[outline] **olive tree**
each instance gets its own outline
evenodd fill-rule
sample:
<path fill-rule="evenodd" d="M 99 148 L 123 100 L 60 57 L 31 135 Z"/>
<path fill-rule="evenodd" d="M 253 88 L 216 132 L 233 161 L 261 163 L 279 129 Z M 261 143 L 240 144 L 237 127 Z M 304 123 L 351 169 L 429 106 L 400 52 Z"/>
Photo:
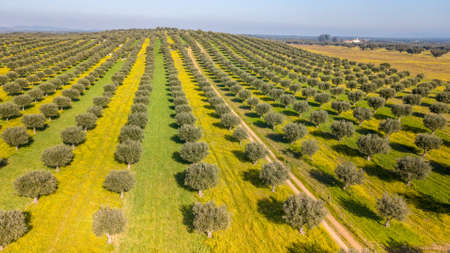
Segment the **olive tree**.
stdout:
<path fill-rule="evenodd" d="M 108 105 L 110 101 L 110 99 L 109 98 L 104 96 L 99 96 L 101 97 L 97 97 L 93 98 L 93 101 L 94 105 L 99 106 L 103 108 L 106 108 Z"/>
<path fill-rule="evenodd" d="M 342 113 L 342 112 L 350 110 L 350 106 L 351 107 L 349 103 L 345 101 L 344 101 L 337 100 L 332 102 L 331 107 L 338 112 L 338 114 Z"/>
<path fill-rule="evenodd" d="M 380 89 L 379 92 L 380 97 L 384 98 L 386 101 L 390 98 L 393 98 L 394 97 L 396 93 L 395 89 L 391 88 L 382 88 L 384 89 Z"/>
<path fill-rule="evenodd" d="M 302 155 L 306 155 L 310 157 L 311 157 L 316 153 L 319 148 L 319 147 L 316 140 L 310 139 L 306 139 L 302 144 L 301 149 L 301 153 Z"/>
<path fill-rule="evenodd" d="M 324 218 L 326 214 L 324 203 L 320 200 L 315 200 L 311 198 L 304 194 L 299 195 L 293 195 L 286 200 L 283 205 L 283 210 L 284 214 L 283 219 L 290 225 L 294 228 L 298 230 L 300 234 L 304 234 L 304 226 L 311 228 L 320 224 L 320 223 Z"/>
<path fill-rule="evenodd" d="M 242 141 L 248 138 L 248 134 L 247 133 L 243 128 L 239 127 L 235 129 L 232 134 L 232 137 L 236 140 L 240 142 L 241 145 L 242 143 Z"/>
<path fill-rule="evenodd" d="M 390 135 L 395 132 L 397 132 L 401 130 L 401 125 L 400 121 L 393 119 L 388 118 L 388 119 L 385 120 L 380 122 L 378 127 L 378 131 L 379 130 L 385 133 L 386 138 L 389 139 Z"/>
<path fill-rule="evenodd" d="M 345 137 L 350 137 L 354 135 L 355 130 L 352 122 L 345 120 L 335 120 L 331 125 L 331 133 L 340 141 Z"/>
<path fill-rule="evenodd" d="M 420 148 L 424 150 L 422 156 L 425 156 L 427 151 L 434 149 L 439 149 L 441 144 L 442 144 L 442 140 L 438 137 L 434 135 L 430 134 L 418 134 L 416 137 L 415 141 L 415 145 Z"/>
<path fill-rule="evenodd" d="M 6 120 L 7 122 L 10 118 L 20 116 L 20 107 L 15 104 L 8 102 L 0 104 L 0 117 Z"/>
<path fill-rule="evenodd" d="M 129 171 L 119 170 L 113 170 L 109 172 L 109 173 L 106 177 L 104 183 L 103 182 L 103 187 L 110 191 L 115 192 L 120 194 L 121 199 L 123 199 L 123 193 L 131 190 L 135 184 L 135 180 L 133 176 Z"/>
<path fill-rule="evenodd" d="M 45 171 L 32 171 L 18 178 L 14 183 L 14 187 L 17 193 L 21 196 L 33 198 L 33 203 L 37 203 L 40 196 L 48 195 L 55 192 L 57 188 L 58 183 L 56 177 L 49 172 Z"/>
<path fill-rule="evenodd" d="M 188 162 L 193 163 L 197 163 L 199 162 L 207 156 L 209 152 L 209 145 L 204 142 L 201 142 L 197 143 L 185 143 L 182 148 L 180 152 L 180 154 L 181 158 Z"/>
<path fill-rule="evenodd" d="M 5 246 L 15 241 L 24 235 L 28 230 L 27 218 L 24 212 L 16 210 L 12 210 L 6 211 L 0 210 L 0 251 L 2 251 Z"/>
<path fill-rule="evenodd" d="M 364 93 L 360 91 L 353 91 L 355 92 L 351 92 L 347 94 L 347 96 L 349 100 L 352 104 L 356 104 L 355 103 L 362 100 L 364 96 Z"/>
<path fill-rule="evenodd" d="M 435 103 L 430 105 L 429 107 L 430 111 L 439 114 L 443 113 L 447 113 L 449 112 L 448 105 L 444 103 L 438 102 Z"/>
<path fill-rule="evenodd" d="M 285 107 L 286 108 L 290 105 L 294 103 L 296 99 L 293 95 L 289 94 L 285 94 L 281 96 L 280 99 L 281 105 L 282 103 Z"/>
<path fill-rule="evenodd" d="M 228 113 L 221 115 L 221 123 L 222 123 L 224 127 L 228 128 L 230 130 L 240 124 L 240 118 L 232 113 Z"/>
<path fill-rule="evenodd" d="M 255 105 L 256 107 L 259 103 L 259 99 L 255 97 L 251 97 L 247 99 L 246 102 L 251 109 L 255 108 Z"/>
<path fill-rule="evenodd" d="M 328 119 L 328 115 L 327 111 L 321 110 L 317 110 L 319 111 L 313 111 L 310 115 L 310 120 L 314 125 L 318 126 L 323 123 L 325 123 Z"/>
<path fill-rule="evenodd" d="M 355 165 L 351 162 L 344 162 L 336 167 L 335 172 L 339 180 L 341 180 L 344 184 L 343 190 L 344 189 L 345 190 L 348 186 L 362 183 L 364 179 L 364 174 L 363 170 L 360 169 L 358 170 Z"/>
<path fill-rule="evenodd" d="M 307 101 L 299 101 L 293 104 L 293 108 L 300 116 L 303 113 L 308 112 L 310 109 L 310 107 Z"/>
<path fill-rule="evenodd" d="M 373 108 L 374 112 L 378 109 L 384 106 L 386 100 L 380 97 L 372 96 L 373 97 L 368 97 L 367 102 L 370 107 Z"/>
<path fill-rule="evenodd" d="M 420 95 L 416 94 L 411 94 L 403 96 L 403 102 L 404 104 L 415 105 L 419 105 L 421 101 L 422 97 Z"/>
<path fill-rule="evenodd" d="M 28 144 L 30 142 L 31 138 L 30 136 L 27 132 L 25 127 L 11 127 L 6 129 L 5 129 L 2 134 L 2 139 L 9 145 L 15 147 L 17 151 L 19 147 L 19 146 Z"/>
<path fill-rule="evenodd" d="M 307 133 L 307 129 L 304 125 L 296 123 L 287 123 L 283 128 L 284 135 L 284 139 L 291 143 L 292 143 L 299 139 L 304 137 Z"/>
<path fill-rule="evenodd" d="M 131 113 L 128 117 L 128 119 L 126 125 L 134 125 L 138 126 L 142 129 L 144 129 L 148 121 L 148 118 L 146 113 L 138 112 L 134 113 Z M 191 124 L 195 123 L 195 117 L 193 122 Z"/>
<path fill-rule="evenodd" d="M 73 126 L 75 127 L 69 127 L 65 129 L 61 132 L 61 136 L 63 143 L 67 144 L 72 146 L 72 151 L 75 147 L 75 145 L 78 145 L 84 142 L 86 138 L 86 134 L 82 129 L 81 127 L 77 127 Z"/>
<path fill-rule="evenodd" d="M 103 108 L 99 106 L 94 106 L 96 105 L 92 106 L 87 109 L 87 113 L 91 113 L 98 117 L 99 119 L 102 116 L 103 112 Z"/>
<path fill-rule="evenodd" d="M 389 227 L 391 219 L 395 219 L 402 220 L 406 217 L 409 212 L 409 209 L 405 201 L 399 196 L 394 194 L 389 196 L 388 192 L 384 193 L 383 197 L 377 200 L 377 207 L 378 211 L 382 216 L 386 217 L 386 222 L 384 226 Z"/>
<path fill-rule="evenodd" d="M 206 233 L 209 239 L 212 237 L 212 232 L 225 229 L 229 226 L 231 218 L 230 217 L 225 206 L 218 206 L 212 201 L 204 204 L 200 203 L 196 203 L 193 207 L 193 216 L 194 214 L 193 225 L 194 229 L 200 232 Z"/>
<path fill-rule="evenodd" d="M 77 100 L 80 96 L 81 95 L 79 90 L 72 88 L 70 89 L 63 90 L 62 94 L 63 96 L 68 98 L 72 100 L 73 101 Z"/>
<path fill-rule="evenodd" d="M 370 120 L 372 117 L 372 112 L 370 109 L 363 107 L 356 107 L 353 111 L 353 116 L 358 120 L 359 124 L 360 125 L 361 125 L 363 121 Z"/>
<path fill-rule="evenodd" d="M 26 93 L 28 95 L 32 98 L 34 102 L 36 102 L 40 100 L 41 100 L 44 95 L 44 94 L 41 89 L 37 88 L 35 88 L 31 90 Z"/>
<path fill-rule="evenodd" d="M 409 186 L 412 180 L 418 180 L 425 179 L 431 171 L 431 167 L 423 158 L 414 156 L 406 156 L 397 160 L 397 164 L 395 168 L 396 173 L 406 182 Z"/>
<path fill-rule="evenodd" d="M 270 111 L 271 111 L 271 105 L 267 103 L 261 103 L 255 106 L 255 111 L 261 118 L 267 113 Z"/>
<path fill-rule="evenodd" d="M 408 104 L 393 104 L 391 108 L 392 113 L 400 120 L 402 116 L 407 116 L 412 114 L 412 106 Z"/>
<path fill-rule="evenodd" d="M 110 236 L 123 232 L 126 224 L 126 219 L 123 213 L 120 209 L 114 209 L 107 207 L 101 207 L 98 211 L 94 213 L 93 218 L 93 231 L 95 235 L 100 236 L 106 233 L 107 239 L 107 243 L 110 244 L 112 243 L 112 237 Z"/>
<path fill-rule="evenodd" d="M 59 110 L 64 110 L 62 109 L 70 108 L 71 106 L 71 99 L 67 97 L 63 96 L 58 96 L 53 99 L 53 103 L 55 103 L 58 107 Z"/>
<path fill-rule="evenodd" d="M 423 122 L 424 126 L 430 129 L 432 132 L 433 133 L 437 130 L 443 128 L 447 125 L 447 123 L 446 119 L 442 116 L 438 114 L 428 114 L 424 116 Z"/>
<path fill-rule="evenodd" d="M 139 161 L 142 151 L 142 149 L 140 143 L 135 141 L 130 141 L 130 140 L 119 144 L 116 149 L 115 154 L 115 159 L 120 162 L 128 164 L 127 165 L 127 169 L 130 169 L 131 164 L 137 163 Z"/>
<path fill-rule="evenodd" d="M 388 152 L 390 148 L 387 140 L 378 136 L 379 135 L 371 134 L 367 134 L 369 135 L 364 135 L 359 138 L 357 142 L 358 147 L 360 152 L 361 152 L 366 155 L 367 155 L 367 160 L 370 160 L 372 155 L 374 155 L 380 153 L 386 153 Z"/>
<path fill-rule="evenodd" d="M 178 126 L 182 126 L 186 124 L 193 125 L 196 121 L 196 119 L 192 113 L 188 112 L 184 112 L 180 113 L 175 116 L 175 120 Z"/>
<path fill-rule="evenodd" d="M 33 129 L 33 133 L 35 134 L 36 133 L 36 129 L 43 129 L 46 123 L 46 119 L 44 115 L 42 114 L 26 114 L 28 115 L 24 115 L 21 120 L 25 127 L 29 129 Z"/>
<path fill-rule="evenodd" d="M 58 107 L 56 104 L 52 103 L 49 103 L 41 105 L 39 109 L 42 114 L 47 118 L 50 120 L 53 118 L 58 117 L 59 115 Z"/>
<path fill-rule="evenodd" d="M 219 169 L 216 165 L 200 162 L 190 166 L 185 172 L 184 185 L 189 187 L 198 191 L 199 196 L 202 197 L 203 193 L 202 191 L 213 187 L 218 184 L 219 173 Z"/>
<path fill-rule="evenodd" d="M 19 106 L 20 107 L 22 111 L 26 109 L 24 108 L 27 107 L 33 102 L 33 98 L 26 94 L 24 94 L 22 95 L 16 96 L 13 100 L 15 104 Z"/>
<path fill-rule="evenodd" d="M 331 97 L 330 94 L 326 93 L 319 93 L 314 96 L 314 101 L 315 101 L 321 105 L 330 101 Z"/>
<path fill-rule="evenodd" d="M 278 113 L 274 112 L 270 112 L 264 115 L 264 121 L 273 129 L 278 125 L 282 124 L 283 120 L 284 120 L 282 115 Z"/>
<path fill-rule="evenodd" d="M 128 140 L 141 142 L 143 140 L 144 136 L 144 132 L 140 127 L 133 125 L 126 125 L 121 128 L 119 136 L 119 140 L 121 143 L 124 142 L 128 141 Z"/>
<path fill-rule="evenodd" d="M 265 184 L 273 186 L 272 187 L 272 192 L 275 192 L 276 186 L 281 184 L 288 179 L 289 175 L 289 169 L 285 166 L 278 162 L 271 162 L 273 163 L 268 163 L 263 165 L 259 175 L 259 177 Z"/>
<path fill-rule="evenodd" d="M 84 114 L 80 114 L 75 117 L 75 120 L 77 124 L 77 126 L 81 127 L 84 131 L 89 130 L 95 128 L 96 124 L 97 118 L 94 114 L 90 113 L 82 113 Z"/>
<path fill-rule="evenodd" d="M 66 145 L 58 145 L 45 149 L 47 150 L 44 150 L 41 156 L 41 161 L 48 167 L 52 167 L 56 168 L 57 173 L 58 172 L 60 166 L 65 166 L 69 164 L 70 164 L 73 159 L 74 155 L 73 156 L 72 148 Z"/>
<path fill-rule="evenodd" d="M 260 159 L 264 158 L 266 156 L 267 152 L 265 148 L 262 144 L 256 142 L 252 142 L 245 145 L 245 154 L 248 159 L 254 164 Z"/>
<path fill-rule="evenodd" d="M 202 133 L 201 129 L 196 127 L 192 125 L 184 124 L 186 125 L 182 125 L 178 130 L 178 135 L 180 139 L 186 142 L 194 142 L 200 139 L 202 135 Z"/>

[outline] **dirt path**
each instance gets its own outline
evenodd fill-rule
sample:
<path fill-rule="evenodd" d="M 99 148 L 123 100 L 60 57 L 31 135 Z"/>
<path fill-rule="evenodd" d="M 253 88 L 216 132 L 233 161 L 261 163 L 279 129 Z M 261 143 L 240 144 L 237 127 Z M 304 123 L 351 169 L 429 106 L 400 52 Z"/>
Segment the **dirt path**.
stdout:
<path fill-rule="evenodd" d="M 322 223 L 324 227 L 330 235 L 335 242 L 343 249 L 348 250 L 349 248 L 347 245 L 341 238 L 342 237 L 348 242 L 350 247 L 357 249 L 360 251 L 362 250 L 361 244 L 356 240 L 354 238 L 351 233 L 330 214 L 328 213 L 326 217 Z M 264 146 L 268 153 L 268 154 L 265 158 L 270 162 L 276 161 L 282 163 L 275 155 L 245 122 L 242 118 L 240 126 L 244 128 L 248 132 L 250 141 L 259 143 Z M 303 185 L 299 179 L 295 177 L 292 173 L 289 173 L 290 178 L 286 182 L 288 186 L 292 189 L 295 194 L 299 194 L 300 190 L 310 197 L 316 199 L 312 193 Z M 193 62 L 196 69 L 203 73 L 195 58 L 192 53 L 192 49 L 188 47 L 188 53 Z M 227 102 L 225 104 L 227 105 L 233 114 L 240 118 L 241 118 L 233 109 Z M 216 88 L 214 85 L 211 86 L 217 95 L 225 99 Z M 202 51 L 208 58 L 209 56 L 200 44 L 196 43 Z"/>

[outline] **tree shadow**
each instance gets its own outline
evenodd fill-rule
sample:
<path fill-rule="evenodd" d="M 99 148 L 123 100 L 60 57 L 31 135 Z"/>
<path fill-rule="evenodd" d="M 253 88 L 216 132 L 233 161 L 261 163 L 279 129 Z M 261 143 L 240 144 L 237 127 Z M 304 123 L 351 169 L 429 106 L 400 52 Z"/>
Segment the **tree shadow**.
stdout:
<path fill-rule="evenodd" d="M 220 119 L 220 116 L 215 112 L 210 112 L 206 114 L 214 118 L 219 119 Z"/>
<path fill-rule="evenodd" d="M 181 144 L 185 143 L 185 141 L 181 140 L 178 135 L 173 135 L 170 139 L 176 143 Z"/>
<path fill-rule="evenodd" d="M 308 127 L 314 127 L 315 125 L 310 121 L 304 119 L 300 119 L 296 122 L 299 123 L 300 123 Z"/>
<path fill-rule="evenodd" d="M 359 150 L 352 148 L 344 144 L 335 144 L 337 145 L 333 145 L 332 147 L 335 151 L 345 155 L 348 156 L 354 157 L 357 156 L 361 156 L 364 154 L 361 154 Z"/>
<path fill-rule="evenodd" d="M 379 218 L 375 212 L 374 212 L 366 206 L 357 201 L 353 199 L 350 199 L 340 198 L 339 201 L 342 206 L 347 210 L 351 212 L 359 217 L 363 217 L 371 219 L 378 221 L 380 219 Z"/>
<path fill-rule="evenodd" d="M 336 139 L 331 133 L 319 130 L 314 130 L 316 131 L 311 132 L 311 135 L 325 139 L 325 140 Z"/>
<path fill-rule="evenodd" d="M 313 169 L 309 171 L 310 176 L 317 180 L 319 182 L 325 185 L 330 186 L 340 186 L 342 185 L 340 181 L 339 181 L 332 175 L 328 173 L 321 170 L 315 169 Z"/>
<path fill-rule="evenodd" d="M 407 131 L 409 131 L 415 133 L 425 133 L 428 131 L 425 129 L 409 125 L 405 125 L 407 124 L 401 126 L 402 130 Z"/>
<path fill-rule="evenodd" d="M 421 192 L 409 192 L 405 193 L 400 193 L 398 194 L 402 196 L 409 201 L 407 202 L 409 203 L 413 203 L 416 207 L 416 208 L 420 209 L 424 211 L 436 213 L 441 214 L 450 214 L 450 203 L 443 203 L 437 200 L 432 196 Z"/>
<path fill-rule="evenodd" d="M 450 175 L 450 170 L 449 166 L 433 160 L 430 160 L 430 164 L 432 167 L 434 172 L 438 173 L 442 175 L 446 176 Z"/>
<path fill-rule="evenodd" d="M 191 164 L 187 161 L 186 161 L 181 157 L 179 152 L 174 152 L 172 155 L 172 159 L 177 162 L 183 164 Z"/>
<path fill-rule="evenodd" d="M 8 159 L 6 158 L 0 158 L 0 168 L 2 168 L 8 165 Z"/>
<path fill-rule="evenodd" d="M 282 114 L 283 114 L 287 116 L 298 116 L 298 113 L 295 112 L 291 110 L 286 110 L 288 109 L 284 110 L 283 109 Z"/>
<path fill-rule="evenodd" d="M 284 137 L 284 135 L 279 133 L 269 133 L 265 136 L 268 138 L 272 140 L 273 141 L 281 143 L 288 143 Z"/>
<path fill-rule="evenodd" d="M 405 242 L 400 242 L 395 240 L 391 237 L 390 237 L 388 242 L 387 243 L 386 247 L 385 245 L 385 250 L 389 253 L 422 253 L 423 251 L 422 249 L 415 247 L 411 246 L 409 243 Z"/>
<path fill-rule="evenodd" d="M 235 156 L 235 157 L 239 159 L 239 161 L 244 162 L 249 162 L 249 160 L 248 160 L 246 155 L 244 154 L 246 153 L 240 150 L 233 150 L 232 152 Z"/>
<path fill-rule="evenodd" d="M 423 118 L 425 115 L 424 113 L 418 112 L 413 112 L 412 115 L 419 118 Z"/>
<path fill-rule="evenodd" d="M 337 116 L 338 114 L 336 111 L 327 109 L 326 111 L 327 111 L 329 115 Z"/>
<path fill-rule="evenodd" d="M 375 176 L 379 178 L 388 182 L 396 181 L 398 177 L 398 175 L 394 172 L 390 170 L 384 168 L 376 164 L 370 164 L 364 167 L 363 168 L 363 169 L 367 174 L 371 176 Z"/>
<path fill-rule="evenodd" d="M 170 127 L 174 129 L 178 129 L 178 124 L 177 124 L 174 122 L 173 122 L 169 124 L 169 128 Z"/>
<path fill-rule="evenodd" d="M 253 112 L 247 112 L 244 114 L 246 117 L 255 118 L 260 118 L 260 117 L 257 113 Z"/>
<path fill-rule="evenodd" d="M 188 232 L 190 233 L 194 232 L 193 222 L 194 220 L 194 214 L 192 209 L 193 209 L 194 204 L 191 204 L 187 205 L 183 205 L 180 209 L 181 212 L 183 217 L 183 223 L 187 228 Z"/>
<path fill-rule="evenodd" d="M 407 153 L 413 153 L 413 154 L 417 153 L 417 149 L 415 147 L 403 144 L 396 142 L 390 142 L 389 144 L 391 148 L 397 151 Z"/>
<path fill-rule="evenodd" d="M 271 127 L 262 120 L 258 120 L 253 123 L 253 125 L 257 126 L 255 127 L 264 128 L 269 128 Z"/>
<path fill-rule="evenodd" d="M 182 188 L 188 191 L 192 192 L 196 192 L 196 190 L 192 189 L 184 184 L 185 177 L 186 175 L 186 171 L 182 171 L 174 174 L 174 178 L 178 185 Z"/>
<path fill-rule="evenodd" d="M 362 135 L 373 134 L 378 134 L 378 132 L 374 130 L 365 128 L 363 127 L 361 127 L 359 128 L 355 131 Z"/>
<path fill-rule="evenodd" d="M 246 105 L 240 105 L 239 108 L 245 110 L 250 110 L 251 109 L 250 106 Z"/>
<path fill-rule="evenodd" d="M 384 114 L 375 114 L 374 117 L 375 119 L 380 120 L 384 120 L 390 118 L 394 118 Z"/>
<path fill-rule="evenodd" d="M 287 252 L 290 253 L 334 253 L 331 251 L 326 249 L 320 244 L 316 242 L 296 242 L 287 248 Z"/>
<path fill-rule="evenodd" d="M 244 181 L 248 181 L 249 182 L 254 186 L 258 188 L 267 188 L 268 186 L 263 183 L 259 176 L 260 171 L 257 169 L 250 169 L 250 170 L 242 172 L 242 177 Z"/>
<path fill-rule="evenodd" d="M 269 221 L 279 224 L 283 224 L 284 222 L 283 217 L 282 219 L 283 213 L 283 202 L 278 200 L 274 197 L 271 197 L 267 198 L 258 200 L 258 212 L 265 216 Z"/>

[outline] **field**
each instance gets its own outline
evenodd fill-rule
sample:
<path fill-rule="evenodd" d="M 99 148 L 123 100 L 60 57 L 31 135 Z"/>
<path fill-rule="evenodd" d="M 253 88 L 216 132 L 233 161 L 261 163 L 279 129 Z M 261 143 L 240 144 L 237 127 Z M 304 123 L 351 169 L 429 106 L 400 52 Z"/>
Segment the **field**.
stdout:
<path fill-rule="evenodd" d="M 390 63 L 394 67 L 400 70 L 407 70 L 414 74 L 424 73 L 429 79 L 438 78 L 436 79 L 449 80 L 450 78 L 450 54 L 446 54 L 437 58 L 431 55 L 430 51 L 425 51 L 419 54 L 409 54 L 405 52 L 391 51 L 384 49 L 366 50 L 362 50 L 358 47 L 354 47 L 350 48 L 338 46 L 301 45 L 294 45 L 296 47 L 316 53 L 334 57 L 338 57 L 360 62 L 380 64 L 386 62 Z"/>
<path fill-rule="evenodd" d="M 16 224 L 2 223 L 5 216 L 0 215 L 0 247 L 5 252 L 332 252 L 367 249 L 371 252 L 443 252 L 450 248 L 450 133 L 448 108 L 450 68 L 449 54 L 436 59 L 427 54 L 409 55 L 379 50 L 363 52 L 344 48 L 305 46 L 305 51 L 283 43 L 230 34 L 173 29 L 107 31 L 95 33 L 59 35 L 47 34 L 47 40 L 40 42 L 32 35 L 1 35 L 7 49 L 0 54 L 0 136 L 0 186 L 0 211 L 19 210 L 26 218 L 15 218 Z M 59 184 L 52 192 L 34 195 L 20 194 L 15 182 L 19 177 L 33 171 L 51 172 Z M 317 205 L 313 217 L 304 218 L 308 225 L 293 227 L 286 212 L 288 197 L 299 194 Z M 394 194 L 404 202 L 404 219 L 393 217 L 389 227 L 385 227 L 386 217 L 376 204 L 385 193 Z M 406 183 L 397 169 L 398 160 L 407 156 L 415 157 L 433 170 Z M 211 201 L 227 209 L 222 213 L 215 213 L 214 225 L 224 214 L 226 226 L 203 229 L 207 221 L 194 211 L 200 205 Z M 202 174 L 200 180 L 214 180 L 211 186 L 188 186 L 189 171 L 199 165 L 217 167 L 219 172 L 216 176 Z M 365 178 L 347 187 L 334 169 L 345 162 L 352 162 Z M 262 179 L 261 169 L 274 162 L 280 163 L 284 173 L 274 192 Z M 104 181 L 117 170 L 131 178 L 131 186 L 118 191 L 110 189 Z M 47 151 L 62 143 L 73 157 L 66 160 L 58 156 L 56 165 L 44 158 Z M 384 149 L 369 154 L 359 142 L 369 136 L 378 139 Z M 112 207 L 114 213 L 96 234 L 99 218 L 93 214 L 103 207 Z M 76 143 L 62 138 L 64 130 L 75 125 L 85 139 Z M 422 156 L 423 150 L 416 140 L 422 134 L 439 142 Z M 378 127 L 387 120 L 400 127 L 388 136 Z M 253 162 L 247 149 L 256 142 L 264 152 Z M 42 116 L 46 125 L 35 128 L 27 124 L 27 119 L 37 115 Z M 288 127 L 302 127 L 306 132 L 289 141 Z M 308 140 L 314 141 L 318 147 L 310 156 L 305 153 L 304 143 Z M 342 138 L 337 138 L 337 121 L 351 128 Z M 182 131 L 194 128 L 201 134 L 188 141 Z M 371 114 L 360 123 L 354 111 L 366 109 Z M 208 152 L 186 151 L 189 145 L 206 145 Z M 26 225 L 26 233 L 10 233 L 20 222 Z M 411 109 L 400 117 L 394 111 L 399 104 Z M 240 141 L 234 136 L 237 128 L 242 129 L 247 137 Z M 435 128 L 425 121 L 429 116 L 441 121 Z M 46 114 L 45 106 L 55 106 L 57 115 Z M 18 126 L 21 130 L 20 136 L 8 136 Z M 324 119 L 315 121 L 314 116 L 319 112 L 326 115 Z M 355 91 L 361 92 L 359 99 L 351 100 Z M 257 111 L 263 103 L 267 104 L 267 111 Z M 125 217 L 125 224 L 119 224 L 118 216 Z M 32 181 L 31 186 L 39 187 L 42 182 Z M 236 120 L 229 127 L 226 117 Z M 384 91 L 393 92 L 386 97 Z"/>

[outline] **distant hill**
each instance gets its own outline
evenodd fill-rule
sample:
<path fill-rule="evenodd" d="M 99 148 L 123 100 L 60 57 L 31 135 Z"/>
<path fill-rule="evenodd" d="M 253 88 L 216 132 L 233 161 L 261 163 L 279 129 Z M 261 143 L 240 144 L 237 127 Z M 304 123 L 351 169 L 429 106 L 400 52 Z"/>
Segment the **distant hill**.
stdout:
<path fill-rule="evenodd" d="M 61 27 L 41 26 L 13 26 L 11 27 L 0 27 L 0 33 L 4 33 L 23 32 L 42 32 L 57 33 L 78 32 L 92 32 L 96 30 L 88 30 L 68 28 Z"/>

